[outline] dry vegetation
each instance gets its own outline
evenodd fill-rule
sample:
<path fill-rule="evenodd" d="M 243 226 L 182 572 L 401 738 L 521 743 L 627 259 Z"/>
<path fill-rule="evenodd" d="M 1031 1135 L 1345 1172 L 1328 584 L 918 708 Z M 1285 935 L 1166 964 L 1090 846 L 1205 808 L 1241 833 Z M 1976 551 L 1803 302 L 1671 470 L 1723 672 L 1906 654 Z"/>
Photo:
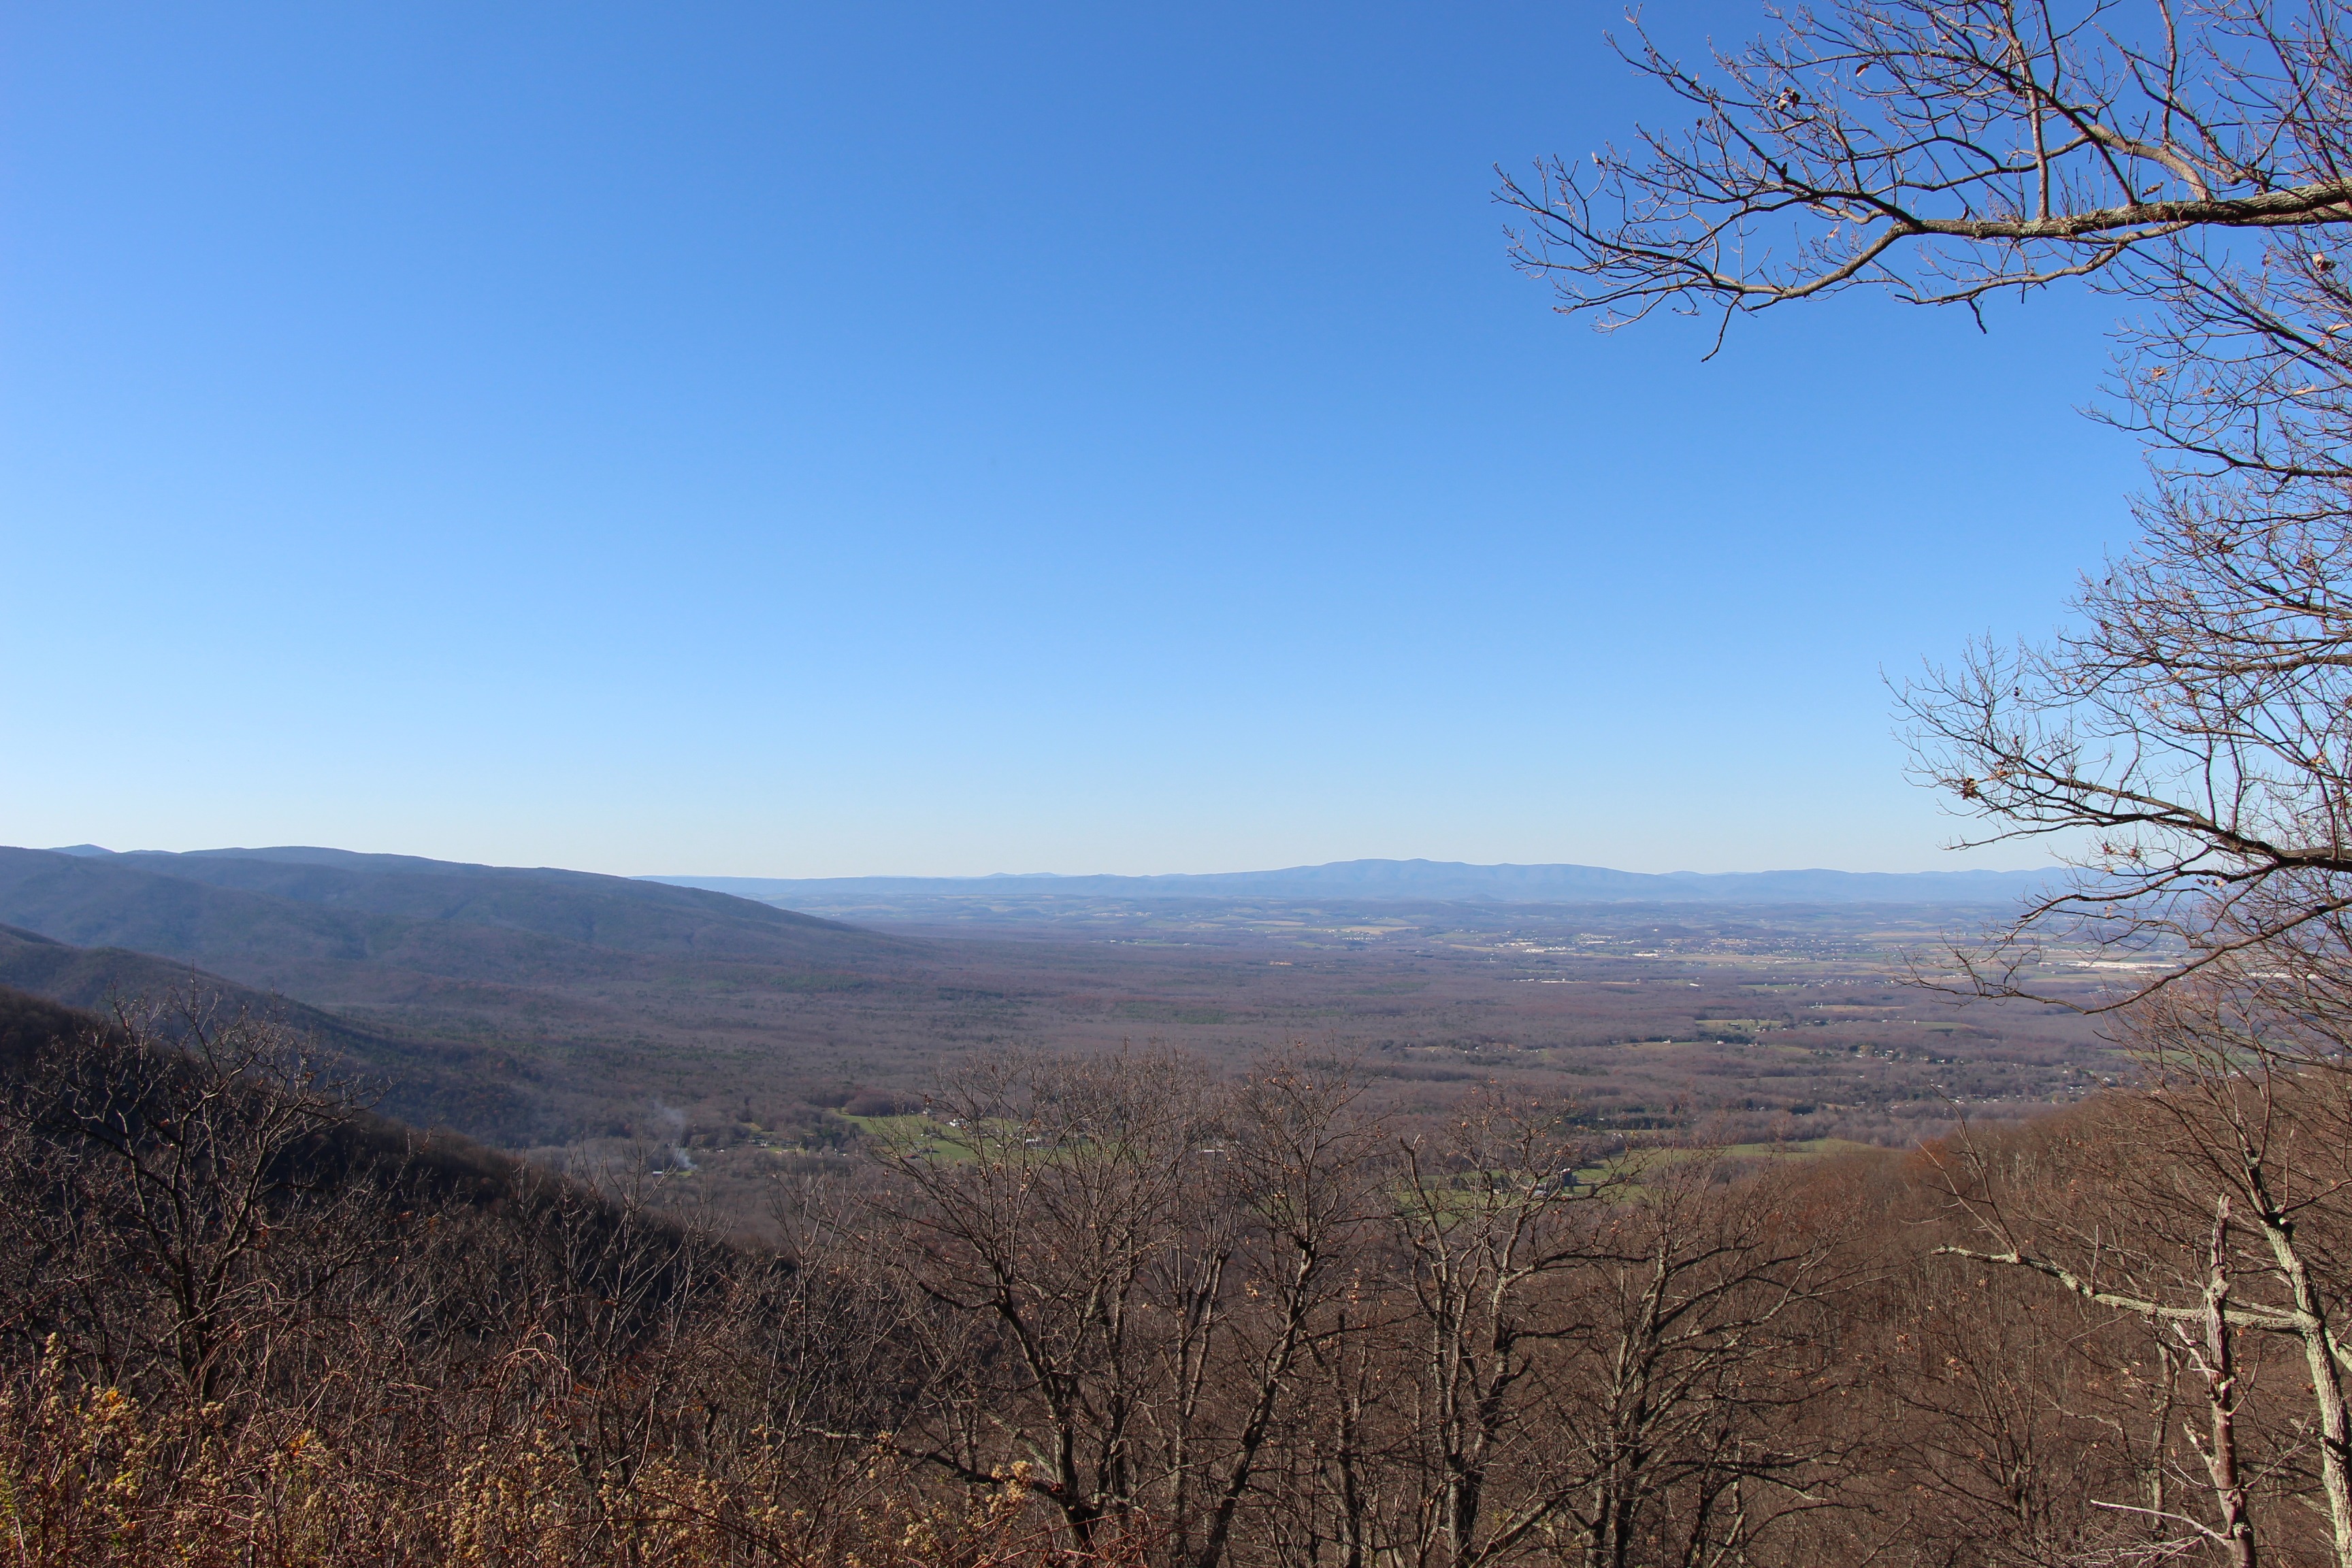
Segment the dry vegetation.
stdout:
<path fill-rule="evenodd" d="M 1229 1075 L 1167 1051 L 977 1058 L 845 1179 L 773 1182 L 778 1247 L 754 1247 L 646 1205 L 627 1186 L 592 1190 L 476 1151 L 415 1140 L 356 1110 L 283 1029 L 190 1012 L 112 1025 L 13 1002 L 0 1255 L 0 1548 L 20 1563 L 1505 1563 L 2152 1561 L 2242 1519 L 2282 1562 L 2326 1557 L 2328 1453 L 2294 1312 L 2336 1313 L 2347 1289 L 2352 1103 L 2341 1075 L 2184 1073 L 2196 1020 L 2147 1047 L 2192 1094 L 2096 1101 L 2031 1130 L 1760 1168 L 1705 1149 L 1596 1131 L 1561 1107 L 1479 1092 L 1434 1122 L 1382 1112 L 1341 1065 L 1290 1054 Z M 2239 1156 L 2250 1094 L 2297 1135 Z M 2285 1252 L 2243 1172 L 2294 1190 Z M 2237 1480 L 2216 1489 L 2217 1386 Z"/>

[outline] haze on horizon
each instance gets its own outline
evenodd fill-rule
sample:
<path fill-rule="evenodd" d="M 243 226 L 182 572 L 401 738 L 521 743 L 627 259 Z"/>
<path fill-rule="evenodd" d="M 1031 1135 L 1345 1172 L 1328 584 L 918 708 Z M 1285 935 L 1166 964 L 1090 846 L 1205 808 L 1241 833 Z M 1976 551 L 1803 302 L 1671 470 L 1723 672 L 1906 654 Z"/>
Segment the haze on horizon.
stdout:
<path fill-rule="evenodd" d="M 1990 309 L 1989 328 L 1859 298 L 1801 321 L 1744 321 L 1712 363 L 1700 330 L 1595 336 L 1507 267 L 1492 168 L 1585 149 L 1678 110 L 1644 95 L 1576 8 L 1089 8 L 465 6 L 146 10 L 104 4 L 13 14 L 0 55 L 1 195 L 17 240 L 0 256 L 1 552 L 18 588 L 0 634 L 0 840 L 170 848 L 304 843 L 505 864 L 759 877 L 1225 871 L 1380 857 L 1664 870 L 1924 870 L 2044 864 L 2035 846 L 1950 857 L 1935 802 L 1904 783 L 1884 682 L 1979 634 L 2039 635 L 2058 619 L 2074 572 L 2126 534 L 2133 450 L 2074 411 L 2105 361 L 2108 308 L 2084 296 Z M 1673 23 L 1689 44 L 1753 33 L 1761 7 L 1709 1 Z"/>

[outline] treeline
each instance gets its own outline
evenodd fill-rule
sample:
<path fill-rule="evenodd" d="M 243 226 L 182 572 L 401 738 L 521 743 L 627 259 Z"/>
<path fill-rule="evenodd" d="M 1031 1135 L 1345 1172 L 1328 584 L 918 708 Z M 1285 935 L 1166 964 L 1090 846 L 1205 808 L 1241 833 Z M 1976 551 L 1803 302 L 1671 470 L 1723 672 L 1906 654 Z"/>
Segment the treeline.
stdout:
<path fill-rule="evenodd" d="M 2222 1071 L 2025 1129 L 1906 1155 L 1745 1163 L 1697 1147 L 1602 1143 L 1562 1108 L 1471 1098 L 1442 1127 L 1401 1128 L 1370 1112 L 1344 1066 L 1297 1055 L 1223 1077 L 1175 1055 L 985 1058 L 955 1075 L 859 1178 L 779 1183 L 776 1247 L 741 1245 L 643 1204 L 370 1120 L 288 1031 L 196 1009 L 107 1025 L 13 995 L 0 1011 L 9 1083 L 0 1151 L 0 1551 L 25 1563 L 1502 1564 L 2003 1563 L 2342 1559 L 2343 1417 L 2333 1305 L 2352 1283 L 2352 1136 L 2335 1078 Z M 2250 1170 L 2290 1207 L 2252 1212 Z M 2294 1136 L 2248 1151 L 2242 1131 L 2293 1126 Z"/>

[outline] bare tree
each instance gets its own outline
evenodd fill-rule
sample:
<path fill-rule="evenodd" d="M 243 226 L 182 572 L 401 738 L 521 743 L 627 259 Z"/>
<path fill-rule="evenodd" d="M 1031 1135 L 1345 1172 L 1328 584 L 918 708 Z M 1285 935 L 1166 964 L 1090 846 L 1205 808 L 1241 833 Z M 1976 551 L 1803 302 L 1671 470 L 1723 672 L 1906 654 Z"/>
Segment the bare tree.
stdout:
<path fill-rule="evenodd" d="M 992 1484 L 1015 1464 L 1034 1492 L 1055 1509 L 1081 1551 L 1153 1525 L 1150 1509 L 1165 1484 L 1193 1472 L 1194 1421 L 1225 1324 L 1227 1271 L 1242 1242 L 1238 1213 L 1228 1201 L 1227 1132 L 1207 1074 L 1173 1054 L 1151 1051 L 1088 1061 L 1008 1053 L 969 1063 L 934 1100 L 939 1124 L 908 1130 L 887 1152 L 896 1185 L 883 1202 L 910 1286 L 948 1312 L 983 1322 L 991 1333 L 967 1369 L 963 1393 L 923 1428 L 892 1436 L 897 1449 L 977 1485 Z"/>
<path fill-rule="evenodd" d="M 1548 1424 L 1554 1434 L 1537 1497 L 1541 1510 L 1558 1508 L 1587 1568 L 1615 1568 L 1644 1559 L 1691 1564 L 1738 1559 L 1799 1515 L 1829 1507 L 1851 1445 L 1832 1425 L 1807 1417 L 1838 1385 L 1827 1305 L 1842 1283 L 1838 1254 L 1847 1224 L 1831 1209 L 1800 1205 L 1774 1181 L 1722 1182 L 1704 1150 L 1655 1161 L 1642 1174 L 1642 1190 L 1591 1239 L 1592 1264 L 1575 1277 L 1581 1330 L 1569 1340 L 1568 1398 Z"/>
<path fill-rule="evenodd" d="M 1413 1521 L 1421 1560 L 1460 1565 L 1494 1560 L 1544 1521 L 1495 1502 L 1528 1457 L 1529 1411 L 1546 1397 L 1545 1376 L 1557 1361 L 1542 1353 L 1584 1326 L 1568 1307 L 1562 1279 L 1590 1258 L 1592 1238 L 1579 1212 L 1622 1188 L 1624 1174 L 1602 1167 L 1600 1141 L 1578 1128 L 1560 1108 L 1510 1105 L 1481 1098 L 1457 1111 L 1443 1138 L 1404 1144 L 1404 1197 L 1398 1223 L 1411 1261 L 1422 1348 L 1412 1423 L 1428 1454 Z"/>
<path fill-rule="evenodd" d="M 2118 415 L 2149 437 L 2159 486 L 2137 502 L 2143 542 L 2082 585 L 2074 628 L 2046 647 L 1978 647 L 1955 668 L 1933 671 L 1904 694 L 1922 778 L 1985 826 L 1969 844 L 2056 837 L 2081 871 L 1958 959 L 1968 986 L 1995 994 L 2044 991 L 2032 973 L 2053 940 L 2158 957 L 2157 984 L 2243 952 L 2297 953 L 2296 972 L 2346 969 L 2342 915 L 2352 903 L 2352 296 L 2327 258 L 2272 248 L 2263 266 L 2179 272 L 2161 321 L 2140 334 L 2119 381 Z M 2150 989 L 2146 984 L 2105 1001 L 2110 1007 Z"/>
<path fill-rule="evenodd" d="M 961 1394 L 890 1445 L 974 1485 L 1016 1471 L 1057 1510 L 1079 1550 L 1148 1535 L 1174 1562 L 1217 1568 L 1241 1535 L 1269 1454 L 1279 1449 L 1316 1352 L 1346 1330 L 1345 1303 L 1362 1237 L 1384 1218 L 1382 1144 L 1345 1069 L 1293 1053 L 1225 1082 L 1181 1057 L 1154 1051 L 1085 1059 L 1003 1055 L 971 1064 L 933 1103 L 934 1121 L 909 1131 L 889 1154 L 897 1186 L 882 1203 L 906 1244 L 901 1255 L 911 1288 L 983 1332 L 967 1345 Z"/>
<path fill-rule="evenodd" d="M 78 1321 L 91 1330 L 87 1348 L 115 1379 L 131 1380 L 149 1358 L 171 1367 L 190 1398 L 202 1405 L 217 1398 L 231 1355 L 270 1353 L 274 1337 L 342 1274 L 381 1253 L 389 1237 L 352 1220 L 368 1185 L 348 1165 L 353 1152 L 333 1141 L 359 1114 L 357 1099 L 299 1033 L 250 1013 L 226 1015 L 192 996 L 152 1010 L 121 1009 L 115 1030 L 70 1042 L 10 1087 L 5 1112 L 16 1132 L 17 1180 L 47 1190 L 9 1217 L 16 1244 L 73 1263 L 46 1283 L 50 1294 L 79 1297 Z"/>
<path fill-rule="evenodd" d="M 2021 1185 L 1965 1139 L 1957 1152 L 1950 1193 L 1992 1246 L 1947 1247 L 1957 1256 L 2027 1271 L 2082 1301 L 2137 1317 L 2168 1340 L 2201 1390 L 2206 1429 L 2186 1433 L 2210 1508 L 2202 1519 L 2179 1507 L 2147 1509 L 2223 1550 L 2234 1563 L 2253 1563 L 2257 1529 L 2250 1503 L 2258 1482 L 2295 1489 L 2293 1440 L 2271 1442 L 2272 1460 L 2252 1458 L 2246 1339 L 2281 1342 L 2301 1354 L 2305 1405 L 2299 1418 L 2273 1409 L 2272 1422 L 2308 1434 L 2321 1506 L 2338 1563 L 2352 1563 L 2352 1352 L 2345 1345 L 2347 1194 L 2352 1192 L 2352 1083 L 2323 1057 L 2340 1057 L 2340 1043 L 2316 1041 L 2257 999 L 2230 989 L 2212 973 L 2145 1005 L 2133 1018 L 2131 1039 L 2151 1070 L 2150 1089 L 2131 1104 L 2144 1143 L 2076 1155 L 2087 1182 L 2066 1189 L 2064 1204 L 2021 1214 L 2003 1194 Z"/>
<path fill-rule="evenodd" d="M 1836 1287 L 1843 1218 L 1722 1165 L 1706 1148 L 1653 1148 L 1612 1153 L 1557 1110 L 1478 1099 L 1457 1110 L 1444 1138 L 1407 1145 L 1399 1239 L 1413 1271 L 1409 1336 L 1392 1352 L 1411 1375 L 1389 1416 L 1407 1434 L 1382 1466 L 1410 1478 L 1386 1526 L 1391 1550 L 1416 1562 L 1454 1565 L 1562 1560 L 1598 1568 L 1739 1560 L 1796 1514 L 1826 1506 L 1851 1441 L 1808 1411 L 1836 1390 L 1822 1310 Z"/>
<path fill-rule="evenodd" d="M 1507 180 L 1500 196 L 1523 217 L 1515 252 L 1523 266 L 1554 281 L 1568 310 L 1598 312 L 1608 326 L 1664 309 L 1731 315 L 1874 283 L 1914 303 L 1973 305 L 1992 291 L 2117 274 L 2200 229 L 2289 229 L 2352 219 L 2352 167 L 2343 156 L 2352 68 L 2337 8 L 2323 0 L 2231 0 L 2179 8 L 2162 1 L 2132 10 L 2107 0 L 2036 6 L 1995 0 L 1843 0 L 1779 14 L 1774 35 L 1687 67 L 1637 22 L 1623 58 L 1697 112 L 1684 132 L 1640 131 L 1630 149 L 1594 152 L 1590 171 L 1556 157 L 1528 184 Z"/>
<path fill-rule="evenodd" d="M 1595 153 L 1590 171 L 1556 158 L 1499 194 L 1520 216 L 1517 258 L 1556 285 L 1564 307 L 1616 326 L 1662 310 L 1733 316 L 1874 284 L 1910 302 L 1979 309 L 1988 294 L 2081 279 L 2137 302 L 2105 416 L 2147 443 L 2157 484 L 2137 505 L 2146 542 L 2084 583 L 2077 630 L 2045 647 L 1981 647 L 1905 691 L 1920 776 L 1982 826 L 1961 844 L 2042 839 L 2078 872 L 1953 958 L 1963 990 L 2061 999 L 2037 971 L 2053 944 L 2123 948 L 2162 965 L 2107 1006 L 2233 952 L 2264 949 L 2344 911 L 2352 897 L 2352 736 L 2346 732 L 2347 507 L 2352 479 L 2352 297 L 2333 251 L 2352 221 L 2352 37 L 2336 0 L 2018 5 L 2004 0 L 1843 0 L 1780 14 L 1771 36 L 1687 66 L 1638 24 L 1625 58 L 1696 111 L 1687 130 L 1642 132 L 1629 149 Z"/>
<path fill-rule="evenodd" d="M 2204 1493 L 2203 1480 L 2180 1478 L 2178 1423 L 2188 1411 L 2184 1370 L 2167 1331 L 2150 1331 L 2138 1321 L 1969 1259 L 1918 1255 L 1915 1236 L 1936 1222 L 1931 1212 L 1885 1214 L 1875 1285 L 1847 1302 L 1846 1316 L 1880 1323 L 1876 1335 L 1852 1320 L 1843 1326 L 1865 1347 L 1857 1398 L 1868 1474 L 1855 1484 L 1878 1541 L 1909 1544 L 1917 1561 L 2045 1565 L 2160 1562 L 2179 1552 L 2182 1528 L 2169 1519 Z M 2192 1531 L 2188 1550 L 2201 1550 L 2207 1539 Z"/>
<path fill-rule="evenodd" d="M 2296 973 L 2345 970 L 2342 916 L 2352 892 L 2352 297 L 2326 256 L 2270 247 L 2260 266 L 2176 267 L 2158 321 L 2138 332 L 2116 388 L 2116 416 L 2148 437 L 2160 485 L 2137 503 L 2144 542 L 2082 587 L 2076 628 L 2045 647 L 1978 648 L 1955 669 L 1936 672 L 1906 693 L 1923 777 L 1990 826 L 1970 843 L 2062 835 L 2078 844 L 2081 874 L 1960 959 L 1963 974 L 1979 991 L 2032 992 L 2028 973 L 2052 938 L 2166 955 L 2158 984 L 2246 952 L 2294 953 Z"/>
<path fill-rule="evenodd" d="M 1341 1065 L 1294 1051 L 1265 1062 L 1230 1088 L 1223 1120 L 1229 1131 L 1230 1197 L 1243 1215 L 1240 1289 L 1226 1309 L 1232 1327 L 1216 1362 L 1226 1415 L 1192 1462 L 1171 1466 L 1180 1489 L 1170 1510 L 1191 1568 L 1216 1568 L 1229 1552 L 1240 1510 L 1258 1481 L 1263 1458 L 1286 1421 L 1298 1415 L 1308 1358 L 1315 1348 L 1341 1341 L 1351 1331 L 1348 1310 L 1370 1234 L 1387 1217 L 1389 1165 L 1379 1123 L 1358 1113 L 1360 1087 Z M 1185 1497 L 1196 1467 L 1202 1480 L 1197 1539 Z M 1177 1379 L 1180 1398 L 1195 1401 L 1204 1391 L 1195 1379 Z M 1201 1426 L 1186 1411 L 1180 1430 Z"/>

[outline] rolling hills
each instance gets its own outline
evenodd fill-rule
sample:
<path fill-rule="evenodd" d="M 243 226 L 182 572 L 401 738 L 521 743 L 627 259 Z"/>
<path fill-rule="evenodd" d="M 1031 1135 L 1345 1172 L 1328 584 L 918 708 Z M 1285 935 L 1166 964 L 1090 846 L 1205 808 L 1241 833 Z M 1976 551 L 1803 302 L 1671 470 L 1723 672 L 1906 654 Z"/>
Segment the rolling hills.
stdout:
<path fill-rule="evenodd" d="M 487 867 L 306 847 L 116 855 L 84 847 L 69 852 L 0 847 L 0 982 L 80 1007 L 192 990 L 275 1012 L 319 1034 L 363 1072 L 389 1085 L 388 1111 L 512 1145 L 568 1142 L 584 1127 L 627 1123 L 611 1110 L 681 1090 L 676 1064 L 772 1020 L 731 1008 L 713 1016 L 712 994 L 751 994 L 789 1008 L 790 998 L 878 985 L 923 951 L 920 944 L 718 893 L 570 871 Z M 750 1075 L 766 1082 L 799 1083 L 801 1070 L 767 1065 Z M 793 1058 L 803 1043 L 785 1029 L 780 1048 Z"/>
<path fill-rule="evenodd" d="M 254 984 L 275 980 L 281 965 L 367 963 L 459 979 L 506 980 L 518 972 L 594 971 L 618 957 L 655 957 L 821 965 L 894 956 L 904 944 L 853 928 L 718 892 L 564 870 L 498 868 L 313 848 L 98 854 L 0 848 L 0 921 L 78 944 L 126 947 L 207 965 Z"/>
<path fill-rule="evenodd" d="M 389 1092 L 386 1111 L 553 1159 L 624 1168 L 649 1152 L 754 1206 L 788 1158 L 831 1156 L 850 1127 L 833 1110 L 920 1095 L 958 1052 L 1012 1046 L 1093 1052 L 1154 1041 L 1232 1063 L 1297 1043 L 1352 1058 L 1402 1110 L 1434 1111 L 1482 1083 L 1577 1100 L 1596 1121 L 1637 1128 L 1708 1111 L 1735 1119 L 1742 1136 L 1841 1136 L 1899 1141 L 1965 1101 L 1974 1116 L 2012 1115 L 2080 1093 L 2109 1069 L 2100 1043 L 2065 1018 L 2018 1005 L 1968 1010 L 1891 984 L 1904 951 L 1983 917 L 2001 879 L 1964 879 L 1974 898 L 1923 902 L 1920 879 L 1888 879 L 1910 900 L 1586 899 L 1583 902 L 1405 896 L 1408 889 L 1492 887 L 1515 868 L 1523 891 L 1588 886 L 1558 868 L 1454 868 L 1375 863 L 1318 868 L 1318 898 L 1192 890 L 1171 896 L 1060 892 L 1087 879 L 982 879 L 971 897 L 844 893 L 823 912 L 856 914 L 856 925 L 676 883 L 301 847 L 120 854 L 0 848 L 0 983 L 81 1006 L 193 990 L 310 1028 Z"/>

